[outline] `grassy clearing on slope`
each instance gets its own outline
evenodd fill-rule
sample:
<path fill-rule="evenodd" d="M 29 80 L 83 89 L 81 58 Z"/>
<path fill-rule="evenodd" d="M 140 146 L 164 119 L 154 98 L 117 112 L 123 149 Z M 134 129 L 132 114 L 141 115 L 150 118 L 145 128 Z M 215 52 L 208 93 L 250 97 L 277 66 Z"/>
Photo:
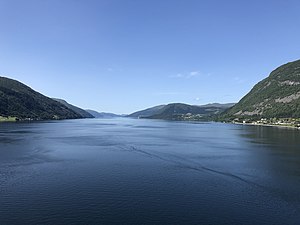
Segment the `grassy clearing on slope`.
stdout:
<path fill-rule="evenodd" d="M 17 120 L 17 118 L 15 117 L 4 117 L 0 116 L 0 122 L 13 122 Z"/>

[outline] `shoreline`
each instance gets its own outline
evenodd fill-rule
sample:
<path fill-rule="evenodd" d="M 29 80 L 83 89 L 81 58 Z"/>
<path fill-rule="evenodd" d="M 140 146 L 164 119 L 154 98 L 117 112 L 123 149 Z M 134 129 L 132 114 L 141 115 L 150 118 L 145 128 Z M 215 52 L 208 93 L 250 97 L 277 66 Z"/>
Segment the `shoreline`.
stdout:
<path fill-rule="evenodd" d="M 300 127 L 291 126 L 285 125 L 269 124 L 262 124 L 246 123 L 241 123 L 240 123 L 235 122 L 231 124 L 235 124 L 240 125 L 255 126 L 271 127 L 283 128 L 286 128 L 300 130 Z"/>

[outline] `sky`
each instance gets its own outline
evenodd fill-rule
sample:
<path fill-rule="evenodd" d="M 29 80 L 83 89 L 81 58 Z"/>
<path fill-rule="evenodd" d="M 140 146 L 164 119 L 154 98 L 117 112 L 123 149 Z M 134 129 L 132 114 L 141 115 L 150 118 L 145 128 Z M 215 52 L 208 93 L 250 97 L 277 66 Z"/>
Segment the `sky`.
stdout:
<path fill-rule="evenodd" d="M 196 105 L 217 102 L 221 103 L 238 102 L 258 82 L 266 77 L 277 67 L 288 62 L 300 59 L 300 1 L 294 0 L 130 0 L 0 0 L 0 75 L 18 80 L 49 97 L 61 98 L 73 104 L 85 109 L 125 114 L 156 105 L 178 102 Z"/>

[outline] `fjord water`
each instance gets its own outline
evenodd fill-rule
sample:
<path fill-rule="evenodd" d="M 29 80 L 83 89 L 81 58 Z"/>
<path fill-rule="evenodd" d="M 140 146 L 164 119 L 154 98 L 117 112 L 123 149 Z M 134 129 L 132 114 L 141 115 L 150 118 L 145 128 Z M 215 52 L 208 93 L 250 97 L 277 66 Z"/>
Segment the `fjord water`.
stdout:
<path fill-rule="evenodd" d="M 300 130 L 214 123 L 197 123 L 126 119 L 100 119 L 70 120 L 50 122 L 16 123 L 0 123 L 0 224 L 300 224 Z"/>

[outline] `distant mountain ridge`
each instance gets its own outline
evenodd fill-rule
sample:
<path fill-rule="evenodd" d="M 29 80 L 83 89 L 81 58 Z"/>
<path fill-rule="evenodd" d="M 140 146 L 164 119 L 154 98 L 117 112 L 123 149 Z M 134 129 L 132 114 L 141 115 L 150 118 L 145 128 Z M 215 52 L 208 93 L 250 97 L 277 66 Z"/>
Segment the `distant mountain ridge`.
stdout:
<path fill-rule="evenodd" d="M 94 110 L 86 109 L 88 110 L 84 110 L 93 116 L 95 118 L 110 118 L 117 117 L 121 117 L 121 115 L 114 114 L 114 113 L 98 112 Z"/>
<path fill-rule="evenodd" d="M 255 85 L 250 92 L 241 99 L 238 103 L 228 110 L 221 116 L 224 118 L 251 118 L 255 117 L 260 118 L 272 118 L 276 117 L 281 118 L 300 118 L 300 59 L 283 65 L 271 72 L 269 76 Z"/>
<path fill-rule="evenodd" d="M 68 103 L 68 102 L 62 99 L 55 98 L 51 98 L 54 100 L 64 105 L 68 108 L 72 110 L 83 117 L 84 118 L 93 118 L 95 117 L 88 112 L 78 107 Z"/>
<path fill-rule="evenodd" d="M 7 117 L 16 117 L 19 119 L 32 119 L 36 120 L 55 119 L 75 119 L 82 118 L 82 116 L 60 103 L 35 91 L 21 82 L 8 78 L 4 77 L 0 77 L 0 116 Z"/>
<path fill-rule="evenodd" d="M 234 103 L 222 104 L 216 103 L 199 106 L 197 105 L 191 105 L 180 103 L 172 103 L 170 104 L 157 106 L 143 110 L 128 115 L 128 117 L 141 118 L 157 119 L 176 120 L 205 120 L 219 114 L 228 108 L 234 105 Z"/>

